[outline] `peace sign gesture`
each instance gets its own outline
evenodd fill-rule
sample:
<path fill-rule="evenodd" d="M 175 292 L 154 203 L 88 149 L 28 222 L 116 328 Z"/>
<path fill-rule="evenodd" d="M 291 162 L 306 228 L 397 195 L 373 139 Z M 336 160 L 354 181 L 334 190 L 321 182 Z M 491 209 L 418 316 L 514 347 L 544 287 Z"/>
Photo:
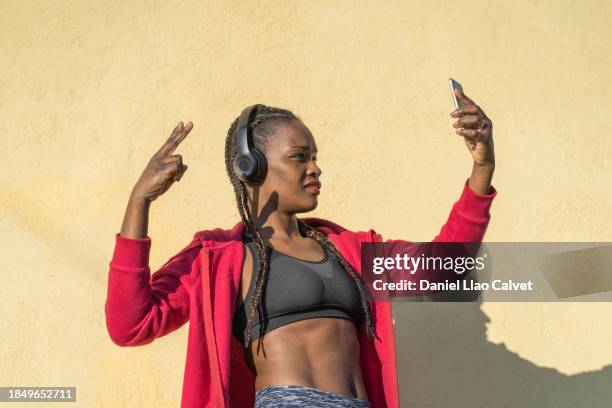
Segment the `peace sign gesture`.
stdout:
<path fill-rule="evenodd" d="M 189 121 L 185 126 L 181 120 L 175 128 L 170 136 L 162 146 L 159 151 L 155 153 L 147 165 L 135 186 L 132 192 L 133 197 L 143 198 L 149 202 L 154 200 L 169 189 L 173 182 L 178 182 L 186 171 L 188 166 L 183 164 L 181 155 L 177 154 L 172 154 L 178 146 L 186 137 L 193 127 L 193 124 Z"/>
<path fill-rule="evenodd" d="M 456 88 L 455 91 L 456 96 L 463 101 L 464 106 L 452 112 L 449 116 L 460 118 L 452 125 L 456 129 L 456 133 L 464 137 L 465 143 L 473 158 L 475 164 L 483 166 L 495 166 L 494 147 L 492 135 L 492 122 L 476 103 Z"/>

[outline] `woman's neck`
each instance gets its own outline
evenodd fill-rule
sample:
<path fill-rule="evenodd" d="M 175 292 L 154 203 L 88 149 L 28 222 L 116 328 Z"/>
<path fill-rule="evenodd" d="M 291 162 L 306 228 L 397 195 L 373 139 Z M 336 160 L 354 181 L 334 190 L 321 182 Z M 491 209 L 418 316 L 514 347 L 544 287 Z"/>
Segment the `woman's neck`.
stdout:
<path fill-rule="evenodd" d="M 284 244 L 290 243 L 302 239 L 298 226 L 297 217 L 293 214 L 287 214 L 273 213 L 268 216 L 264 222 L 258 221 L 254 218 L 255 226 L 259 230 L 262 237 L 267 244 L 281 243 Z M 245 229 L 245 236 L 252 237 L 248 229 Z"/>

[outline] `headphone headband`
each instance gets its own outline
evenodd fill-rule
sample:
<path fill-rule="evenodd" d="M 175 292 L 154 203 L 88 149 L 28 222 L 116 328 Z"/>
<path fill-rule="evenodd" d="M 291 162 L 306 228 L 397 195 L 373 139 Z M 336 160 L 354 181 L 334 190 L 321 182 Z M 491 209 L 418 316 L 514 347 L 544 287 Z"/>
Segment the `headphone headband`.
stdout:
<path fill-rule="evenodd" d="M 252 114 L 256 111 L 256 105 L 251 105 L 244 109 L 241 114 L 239 120 L 238 124 L 237 145 L 237 152 L 239 156 L 244 155 L 249 153 L 249 126 L 251 119 Z M 252 138 L 250 139 L 251 145 L 253 144 Z"/>

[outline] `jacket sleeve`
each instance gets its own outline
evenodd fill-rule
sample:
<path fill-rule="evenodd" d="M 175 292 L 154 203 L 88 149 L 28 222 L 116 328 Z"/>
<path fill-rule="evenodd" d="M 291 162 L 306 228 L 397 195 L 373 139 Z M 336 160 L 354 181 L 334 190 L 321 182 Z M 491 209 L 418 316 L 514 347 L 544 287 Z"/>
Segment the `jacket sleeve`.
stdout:
<path fill-rule="evenodd" d="M 460 197 L 453 205 L 446 222 L 432 242 L 482 242 L 484 236 L 490 219 L 490 215 L 489 210 L 493 200 L 497 194 L 496 190 L 492 185 L 487 195 L 479 195 L 472 190 L 468 185 L 469 178 L 464 182 L 463 190 Z"/>
<path fill-rule="evenodd" d="M 113 343 L 123 347 L 144 345 L 181 327 L 189 319 L 190 293 L 200 275 L 201 242 L 196 235 L 192 242 L 172 257 L 159 269 L 151 275 L 149 265 L 149 257 L 151 245 L 151 238 L 134 239 L 122 237 L 118 232 L 115 236 L 115 246 L 113 256 L 109 264 L 107 295 L 105 306 L 106 326 Z"/>
<path fill-rule="evenodd" d="M 403 256 L 404 254 L 414 257 L 425 256 L 435 258 L 444 258 L 449 257 L 456 258 L 474 255 L 483 239 L 490 219 L 489 210 L 497 192 L 492 185 L 487 195 L 479 195 L 469 188 L 467 179 L 464 184 L 462 193 L 459 198 L 453 205 L 446 222 L 431 242 L 425 243 L 415 243 L 401 239 L 389 239 L 383 240 L 382 236 L 370 229 L 372 242 L 384 243 L 384 248 L 377 256 L 392 258 L 398 255 Z M 428 274 L 428 280 L 437 282 L 441 282 L 447 279 L 456 279 L 461 277 L 451 270 L 447 272 L 441 271 Z M 402 274 L 401 278 L 409 280 L 415 280 L 423 274 L 420 270 L 412 274 Z M 473 245 L 461 244 L 450 244 L 446 245 L 436 244 L 441 242 L 458 243 L 477 243 Z M 413 294 L 424 294 L 435 293 L 430 291 L 414 291 Z"/>
<path fill-rule="evenodd" d="M 463 185 L 463 190 L 459 198 L 453 205 L 446 222 L 438 233 L 431 242 L 482 242 L 490 219 L 490 209 L 493 200 L 497 194 L 496 189 L 491 185 L 488 195 L 480 195 L 473 191 L 468 185 L 469 177 Z M 383 242 L 382 236 L 373 230 L 370 230 L 373 242 Z M 384 242 L 408 242 L 400 239 L 388 239 Z"/>

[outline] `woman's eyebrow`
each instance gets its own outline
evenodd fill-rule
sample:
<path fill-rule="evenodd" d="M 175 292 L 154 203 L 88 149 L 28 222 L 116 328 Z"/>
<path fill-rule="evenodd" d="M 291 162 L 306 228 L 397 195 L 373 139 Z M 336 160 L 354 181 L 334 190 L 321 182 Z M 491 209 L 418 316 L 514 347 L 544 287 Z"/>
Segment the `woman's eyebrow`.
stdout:
<path fill-rule="evenodd" d="M 307 146 L 299 146 L 295 145 L 297 146 L 290 146 L 293 148 L 299 148 L 305 150 L 309 150 L 309 147 Z M 316 153 L 319 151 L 315 150 L 313 151 Z"/>

